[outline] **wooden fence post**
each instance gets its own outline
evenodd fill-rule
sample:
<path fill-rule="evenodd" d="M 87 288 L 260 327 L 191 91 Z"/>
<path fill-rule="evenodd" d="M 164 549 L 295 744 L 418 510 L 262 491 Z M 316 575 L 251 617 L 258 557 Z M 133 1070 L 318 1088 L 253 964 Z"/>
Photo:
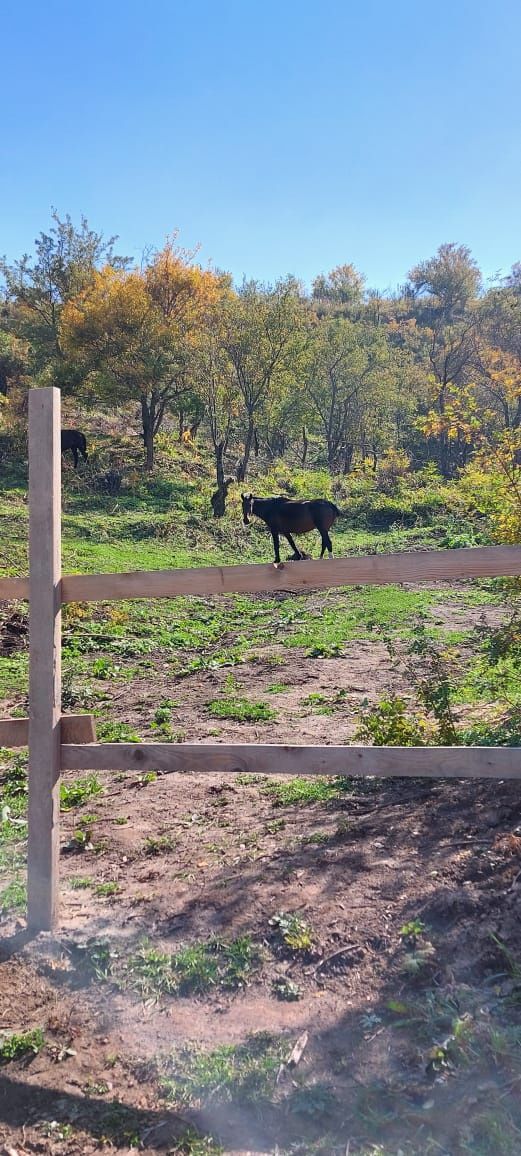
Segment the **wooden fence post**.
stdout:
<path fill-rule="evenodd" d="M 58 912 L 59 851 L 61 672 L 61 492 L 60 391 L 55 388 L 36 388 L 29 392 L 29 581 L 30 606 L 29 741 L 28 874 L 28 924 L 32 931 L 49 930 L 55 925 Z"/>

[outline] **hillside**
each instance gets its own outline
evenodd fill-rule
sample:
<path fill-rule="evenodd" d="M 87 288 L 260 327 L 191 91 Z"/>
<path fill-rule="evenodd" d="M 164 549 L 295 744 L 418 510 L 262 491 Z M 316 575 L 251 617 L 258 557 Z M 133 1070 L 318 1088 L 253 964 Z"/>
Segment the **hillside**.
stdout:
<path fill-rule="evenodd" d="M 517 918 L 521 815 L 517 784 L 263 778 L 251 776 L 66 775 L 62 791 L 62 920 L 58 935 L 27 942 L 23 934 L 25 757 L 3 750 L 1 860 L 4 877 L 0 982 L 4 1029 L 16 1031 L 18 1043 L 0 1040 L 5 1121 L 0 1130 L 6 1152 L 90 1153 L 105 1147 L 152 1152 L 340 1156 L 516 1153 L 519 1149 L 519 922 Z M 460 742 L 519 743 L 520 666 L 512 652 L 497 656 L 516 598 L 504 582 L 485 580 L 452 585 L 367 587 L 318 593 L 69 605 L 64 611 L 63 698 L 65 709 L 92 712 L 102 740 L 344 743 L 364 727 L 363 741 L 439 741 L 440 714 L 426 708 L 421 686 L 436 671 L 447 682 L 450 716 Z M 91 466 L 63 470 L 63 569 L 90 572 L 272 560 L 271 539 L 263 526 L 241 524 L 239 486 L 232 486 L 225 518 L 211 517 L 212 469 L 204 441 L 182 447 L 168 435 L 158 441 L 158 469 L 149 480 L 140 472 L 137 440 L 91 421 Z M 332 482 L 328 473 L 259 461 L 247 486 L 260 492 L 333 497 L 348 515 L 332 531 L 336 554 L 471 544 L 485 539 L 486 523 L 465 513 L 458 490 L 428 472 L 384 491 L 365 473 Z M 26 713 L 27 621 L 24 605 L 0 605 L 0 714 Z M 27 503 L 25 473 L 8 468 L 0 478 L 1 574 L 26 572 Z M 123 474 L 118 494 L 100 493 L 99 481 L 111 469 Z M 318 554 L 311 536 L 301 542 Z"/>

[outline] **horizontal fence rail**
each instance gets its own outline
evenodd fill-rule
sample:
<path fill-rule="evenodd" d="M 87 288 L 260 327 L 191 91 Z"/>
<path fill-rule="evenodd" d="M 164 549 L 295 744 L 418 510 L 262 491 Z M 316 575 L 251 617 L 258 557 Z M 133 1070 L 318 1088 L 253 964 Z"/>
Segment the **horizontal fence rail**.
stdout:
<path fill-rule="evenodd" d="M 62 581 L 62 598 L 63 602 L 196 595 L 305 590 L 363 584 L 380 584 L 488 576 L 521 575 L 521 547 L 499 547 L 470 548 L 441 551 L 417 551 L 284 563 L 280 569 L 271 564 L 252 564 L 116 574 L 63 576 Z"/>
<path fill-rule="evenodd" d="M 504 747 L 402 747 L 314 746 L 243 744 L 232 745 L 214 744 L 123 743 L 119 744 L 94 743 L 90 745 L 63 744 L 61 748 L 61 769 L 80 771 L 108 770 L 113 771 L 136 770 L 169 773 L 250 773 L 268 775 L 302 775 L 426 777 L 521 779 L 521 749 Z"/>
<path fill-rule="evenodd" d="M 60 734 L 62 743 L 89 743 L 95 741 L 95 728 L 92 716 L 86 715 L 62 715 L 60 722 Z M 0 747 L 12 748 L 27 746 L 29 741 L 29 718 L 24 717 L 16 719 L 0 719 Z"/>
<path fill-rule="evenodd" d="M 0 577 L 0 600 L 4 601 L 11 600 L 29 600 L 29 578 L 25 577 Z"/>
<path fill-rule="evenodd" d="M 271 564 L 252 564 L 122 573 L 64 575 L 61 581 L 61 602 L 114 600 L 167 597 L 183 595 L 203 596 L 229 593 L 292 592 L 366 584 L 373 585 L 407 582 L 420 582 L 488 577 L 521 576 L 521 546 L 491 546 L 443 550 L 411 551 L 284 563 L 278 568 Z M 0 582 L 0 599 L 18 598 L 23 599 L 29 596 L 28 580 L 24 578 L 2 578 Z"/>

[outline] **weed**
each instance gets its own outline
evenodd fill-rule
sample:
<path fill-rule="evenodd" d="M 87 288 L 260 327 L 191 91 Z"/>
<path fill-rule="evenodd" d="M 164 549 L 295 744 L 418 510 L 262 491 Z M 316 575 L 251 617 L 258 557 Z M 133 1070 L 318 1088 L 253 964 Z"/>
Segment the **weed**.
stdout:
<path fill-rule="evenodd" d="M 103 789 L 101 782 L 96 775 L 91 774 L 77 779 L 70 783 L 62 783 L 60 789 L 60 802 L 62 811 L 67 811 L 83 804 L 90 798 L 101 793 Z"/>
<path fill-rule="evenodd" d="M 97 679 L 106 680 L 117 678 L 122 672 L 122 668 L 121 664 L 115 664 L 105 657 L 100 657 L 93 662 L 91 670 L 92 676 Z"/>
<path fill-rule="evenodd" d="M 317 831 L 301 837 L 300 842 L 301 846 L 312 845 L 320 845 L 328 842 L 330 837 L 329 831 Z"/>
<path fill-rule="evenodd" d="M 0 1037 L 0 1063 L 5 1064 L 29 1055 L 36 1055 L 44 1045 L 45 1041 L 43 1030 L 38 1028 L 21 1033 L 2 1033 Z"/>
<path fill-rule="evenodd" d="M 402 926 L 399 931 L 399 935 L 406 946 L 415 946 L 419 938 L 423 935 L 426 930 L 425 924 L 420 919 L 416 918 L 409 921 Z"/>
<path fill-rule="evenodd" d="M 174 849 L 176 845 L 176 840 L 171 836 L 167 834 L 157 836 L 149 836 L 145 841 L 144 850 L 146 855 L 152 856 L 167 852 Z"/>
<path fill-rule="evenodd" d="M 270 685 L 266 688 L 267 693 L 274 694 L 279 694 L 283 693 L 289 689 L 288 684 L 282 682 L 278 683 L 274 683 Z"/>
<path fill-rule="evenodd" d="M 265 825 L 265 829 L 267 833 L 272 835 L 275 834 L 286 827 L 286 820 L 282 819 L 268 820 Z"/>
<path fill-rule="evenodd" d="M 93 834 L 92 829 L 87 827 L 83 828 L 79 827 L 73 833 L 67 845 L 67 849 L 73 852 L 79 852 L 88 850 L 92 851 L 94 849 L 93 840 Z"/>
<path fill-rule="evenodd" d="M 46 1138 L 53 1139 L 59 1142 L 62 1142 L 72 1137 L 73 1133 L 73 1129 L 72 1125 L 54 1120 L 50 1121 L 43 1121 L 38 1127 L 39 1132 Z"/>
<path fill-rule="evenodd" d="M 313 946 L 313 932 L 309 925 L 296 913 L 280 913 L 269 920 L 269 925 L 273 928 L 279 944 L 293 953 L 308 952 Z"/>
<path fill-rule="evenodd" d="M 380 746 L 425 746 L 427 739 L 427 727 L 425 721 L 407 713 L 407 705 L 402 697 L 392 694 L 389 699 L 383 698 L 374 706 L 362 713 L 360 724 L 355 734 L 355 741 Z"/>
<path fill-rule="evenodd" d="M 319 1082 L 315 1082 L 295 1089 L 290 1096 L 287 1104 L 288 1110 L 292 1113 L 312 1119 L 319 1119 L 330 1114 L 339 1107 L 339 1102 L 330 1086 Z"/>
<path fill-rule="evenodd" d="M 96 885 L 94 889 L 94 893 L 97 897 L 104 898 L 108 898 L 118 893 L 120 889 L 118 883 L 114 881 L 108 881 Z"/>
<path fill-rule="evenodd" d="M 295 1001 L 301 998 L 301 989 L 298 983 L 286 977 L 279 977 L 273 981 L 272 987 L 273 991 L 277 998 L 283 1001 Z"/>

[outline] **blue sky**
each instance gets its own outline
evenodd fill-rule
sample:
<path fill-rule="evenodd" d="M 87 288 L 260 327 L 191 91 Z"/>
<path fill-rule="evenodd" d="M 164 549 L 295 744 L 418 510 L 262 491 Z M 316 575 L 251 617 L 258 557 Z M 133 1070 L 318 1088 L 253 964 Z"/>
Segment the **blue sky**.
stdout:
<path fill-rule="evenodd" d="M 359 0 L 147 0 L 89 0 L 81 5 L 73 0 L 0 0 L 3 110 L 0 122 L 0 250 L 11 259 L 31 248 L 35 235 L 49 226 L 51 205 L 77 219 L 83 211 L 94 228 L 121 236 L 119 250 L 138 259 L 145 246 L 160 246 L 166 234 L 178 226 L 182 245 L 201 244 L 200 258 L 234 273 L 270 280 L 290 272 L 306 280 L 350 260 L 367 275 L 369 285 L 383 289 L 405 279 L 408 269 L 447 240 L 469 245 L 487 277 L 520 259 L 521 119 L 521 5 L 518 0 Z"/>

